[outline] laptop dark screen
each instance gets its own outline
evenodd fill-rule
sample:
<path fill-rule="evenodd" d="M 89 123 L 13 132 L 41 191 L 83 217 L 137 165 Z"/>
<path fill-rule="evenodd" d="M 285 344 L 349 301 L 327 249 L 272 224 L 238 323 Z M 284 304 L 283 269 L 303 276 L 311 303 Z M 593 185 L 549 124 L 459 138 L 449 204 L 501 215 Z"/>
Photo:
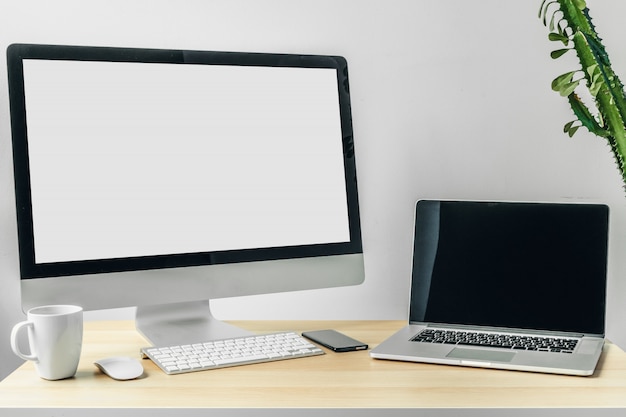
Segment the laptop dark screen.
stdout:
<path fill-rule="evenodd" d="M 608 228 L 608 207 L 600 204 L 580 204 L 445 201 L 423 200 L 417 203 L 416 212 L 412 289 L 410 312 L 410 322 L 429 322 L 574 332 L 604 335 Z"/>

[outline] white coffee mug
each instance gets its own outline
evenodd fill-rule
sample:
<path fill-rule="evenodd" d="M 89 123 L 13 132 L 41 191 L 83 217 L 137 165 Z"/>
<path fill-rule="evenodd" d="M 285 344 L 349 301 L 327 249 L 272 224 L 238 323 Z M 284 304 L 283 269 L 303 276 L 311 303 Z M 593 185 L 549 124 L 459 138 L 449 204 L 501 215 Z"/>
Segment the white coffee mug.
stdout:
<path fill-rule="evenodd" d="M 15 354 L 25 360 L 34 361 L 36 370 L 41 378 L 52 380 L 64 379 L 74 376 L 77 370 L 81 352 L 83 333 L 83 310 L 80 306 L 66 305 L 52 305 L 32 308 L 27 313 L 27 320 L 14 325 L 11 335 L 11 346 Z M 30 354 L 22 353 L 18 345 L 18 334 L 22 328 L 27 328 Z"/>

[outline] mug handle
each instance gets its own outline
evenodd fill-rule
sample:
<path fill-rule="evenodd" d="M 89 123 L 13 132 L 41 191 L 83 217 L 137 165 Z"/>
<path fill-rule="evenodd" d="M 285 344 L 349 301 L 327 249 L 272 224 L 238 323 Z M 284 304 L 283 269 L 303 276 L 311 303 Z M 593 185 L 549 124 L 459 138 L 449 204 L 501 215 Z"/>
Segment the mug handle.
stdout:
<path fill-rule="evenodd" d="M 33 323 L 29 321 L 24 321 L 16 324 L 13 328 L 11 334 L 11 346 L 14 353 L 19 357 L 25 360 L 38 361 L 37 355 L 32 354 L 28 355 L 21 352 L 18 346 L 18 342 L 17 338 L 19 330 L 25 327 L 33 327 Z"/>

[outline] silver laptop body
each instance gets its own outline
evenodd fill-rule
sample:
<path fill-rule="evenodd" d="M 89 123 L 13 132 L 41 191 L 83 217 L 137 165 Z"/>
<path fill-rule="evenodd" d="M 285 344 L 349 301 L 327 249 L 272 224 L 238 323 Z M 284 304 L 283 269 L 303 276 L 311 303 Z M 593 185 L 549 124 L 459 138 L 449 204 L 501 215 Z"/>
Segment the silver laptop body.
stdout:
<path fill-rule="evenodd" d="M 369 352 L 372 358 L 586 376 L 593 374 L 604 345 L 606 280 L 608 235 L 608 206 L 598 204 L 452 201 L 420 200 L 416 206 L 413 266 L 410 302 L 409 324 Z"/>

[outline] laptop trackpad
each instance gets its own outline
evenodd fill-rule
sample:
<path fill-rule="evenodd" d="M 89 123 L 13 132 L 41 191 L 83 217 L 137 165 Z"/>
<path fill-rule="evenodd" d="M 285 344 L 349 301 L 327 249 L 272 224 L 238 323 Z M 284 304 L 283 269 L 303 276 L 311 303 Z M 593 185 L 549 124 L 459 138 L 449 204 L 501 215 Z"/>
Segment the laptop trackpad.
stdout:
<path fill-rule="evenodd" d="M 455 348 L 446 356 L 450 358 L 477 360 L 493 362 L 493 361 L 500 362 L 507 362 L 511 361 L 515 354 L 514 352 L 504 352 L 488 350 L 470 349 L 459 348 Z"/>

